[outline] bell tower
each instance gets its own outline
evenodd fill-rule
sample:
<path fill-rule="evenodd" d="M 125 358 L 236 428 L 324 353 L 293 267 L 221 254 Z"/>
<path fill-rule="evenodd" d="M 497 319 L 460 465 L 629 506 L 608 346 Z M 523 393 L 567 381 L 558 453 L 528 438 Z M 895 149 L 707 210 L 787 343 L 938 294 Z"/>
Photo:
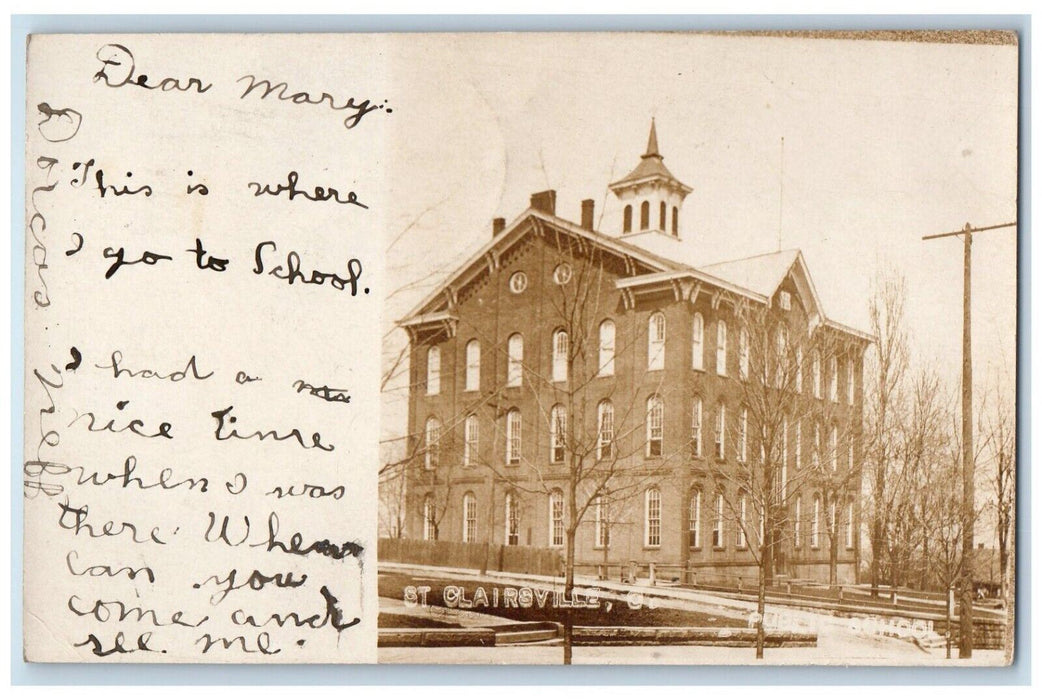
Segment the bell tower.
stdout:
<path fill-rule="evenodd" d="M 663 157 L 659 151 L 656 127 L 653 117 L 646 151 L 641 157 L 641 161 L 626 177 L 608 186 L 619 199 L 622 206 L 621 236 L 625 237 L 646 234 L 662 235 L 674 239 L 679 239 L 680 223 L 680 211 L 684 199 L 692 190 L 675 178 L 664 164 Z"/>

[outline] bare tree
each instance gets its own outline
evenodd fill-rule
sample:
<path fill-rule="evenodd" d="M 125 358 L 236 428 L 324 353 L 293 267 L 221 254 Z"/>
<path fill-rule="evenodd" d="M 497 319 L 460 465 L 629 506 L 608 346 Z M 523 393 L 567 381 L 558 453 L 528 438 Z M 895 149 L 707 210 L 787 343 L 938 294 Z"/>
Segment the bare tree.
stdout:
<path fill-rule="evenodd" d="M 772 584 L 778 559 L 795 538 L 792 504 L 805 487 L 821 490 L 828 504 L 848 500 L 860 472 L 852 461 L 840 460 L 840 449 L 858 433 L 860 416 L 840 416 L 837 364 L 839 355 L 856 351 L 841 334 L 821 325 L 811 329 L 802 314 L 787 312 L 777 307 L 743 305 L 738 307 L 739 331 L 739 370 L 731 380 L 741 401 L 729 436 L 739 464 L 737 468 L 716 460 L 713 475 L 718 484 L 730 486 L 720 491 L 739 528 L 739 541 L 758 568 L 756 658 L 763 658 L 766 589 Z M 833 581 L 838 554 L 838 538 L 834 522 L 831 528 Z M 812 449 L 802 449 L 806 442 Z"/>
<path fill-rule="evenodd" d="M 865 454 L 869 455 L 872 466 L 867 504 L 871 520 L 871 591 L 873 596 L 878 596 L 881 570 L 884 554 L 887 549 L 886 535 L 892 500 L 887 498 L 888 475 L 897 446 L 897 409 L 901 388 L 908 366 L 908 342 L 904 324 L 904 309 L 906 290 L 905 279 L 892 270 L 883 273 L 877 278 L 873 295 L 869 303 L 871 331 L 875 337 L 874 352 L 869 354 L 870 366 L 866 406 Z"/>
<path fill-rule="evenodd" d="M 1010 578 L 1010 559 L 1015 521 L 1016 491 L 1016 433 L 1013 406 L 1005 400 L 1004 392 L 996 385 L 992 404 L 984 420 L 982 438 L 989 445 L 993 461 L 993 469 L 989 477 L 991 507 L 994 513 L 999 562 L 1000 598 L 1006 601 Z"/>

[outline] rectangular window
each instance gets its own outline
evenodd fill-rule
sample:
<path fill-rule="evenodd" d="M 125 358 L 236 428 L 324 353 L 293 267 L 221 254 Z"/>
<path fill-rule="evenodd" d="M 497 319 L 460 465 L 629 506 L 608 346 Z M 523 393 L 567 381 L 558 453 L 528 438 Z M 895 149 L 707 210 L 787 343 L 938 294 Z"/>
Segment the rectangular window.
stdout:
<path fill-rule="evenodd" d="M 661 370 L 664 366 L 665 334 L 665 316 L 661 311 L 650 315 L 648 329 L 648 370 Z"/>
<path fill-rule="evenodd" d="M 463 505 L 464 515 L 463 542 L 467 543 L 476 541 L 477 514 L 476 511 L 476 502 L 473 494 L 468 494 L 464 496 Z"/>
<path fill-rule="evenodd" d="M 613 455 L 614 427 L 614 411 L 612 403 L 606 400 L 600 403 L 598 407 L 598 438 L 597 453 L 598 459 L 610 459 Z"/>
<path fill-rule="evenodd" d="M 507 386 L 512 387 L 518 387 L 522 385 L 523 373 L 523 337 L 519 334 L 512 334 L 508 340 L 508 355 L 507 378 Z"/>
<path fill-rule="evenodd" d="M 554 382 L 562 382 L 567 381 L 569 352 L 569 338 L 567 332 L 560 330 L 553 335 L 552 371 L 552 378 Z"/>
<path fill-rule="evenodd" d="M 748 410 L 744 406 L 741 410 L 739 429 L 739 453 L 738 458 L 741 463 L 747 462 L 747 447 L 748 425 Z"/>
<path fill-rule="evenodd" d="M 701 398 L 695 398 L 693 402 L 692 414 L 691 439 L 692 456 L 697 458 L 702 456 L 703 451 L 702 444 L 702 411 L 703 407 Z"/>
<path fill-rule="evenodd" d="M 551 463 L 560 463 L 564 462 L 565 458 L 567 419 L 563 406 L 557 405 L 552 408 L 551 413 Z"/>
<path fill-rule="evenodd" d="M 662 455 L 663 451 L 663 404 L 661 399 L 657 396 L 653 396 L 648 401 L 648 405 L 646 421 L 647 425 L 647 451 L 646 456 L 651 457 L 658 457 Z"/>
<path fill-rule="evenodd" d="M 739 517 L 736 535 L 736 546 L 739 548 L 745 548 L 747 543 L 746 541 L 747 513 L 747 499 L 743 494 L 739 501 Z"/>
<path fill-rule="evenodd" d="M 853 405 L 854 401 L 855 387 L 854 359 L 848 359 L 847 364 L 847 377 L 846 381 L 847 397 L 847 401 L 848 405 Z"/>
<path fill-rule="evenodd" d="M 803 355 L 802 348 L 798 346 L 795 352 L 795 389 L 797 393 L 802 393 L 803 373 Z"/>
<path fill-rule="evenodd" d="M 688 531 L 689 547 L 693 548 L 697 548 L 701 546 L 700 541 L 701 493 L 697 491 L 690 497 L 688 517 Z"/>
<path fill-rule="evenodd" d="M 661 545 L 661 496 L 658 488 L 652 488 L 647 490 L 645 494 L 646 498 L 645 511 L 646 515 L 645 526 L 645 546 L 652 547 L 657 547 Z"/>
<path fill-rule="evenodd" d="M 795 469 L 798 471 L 801 469 L 802 461 L 801 462 L 802 454 L 802 421 L 797 421 L 795 428 L 794 464 Z"/>
<path fill-rule="evenodd" d="M 477 458 L 478 451 L 479 429 L 478 418 L 472 415 L 465 418 L 464 429 L 464 466 L 472 466 Z"/>
<path fill-rule="evenodd" d="M 836 357 L 829 357 L 829 399 L 834 403 L 838 401 L 838 363 Z"/>
<path fill-rule="evenodd" d="M 436 395 L 440 393 L 440 377 L 441 373 L 440 362 L 441 356 L 439 347 L 432 347 L 428 350 L 427 359 L 427 395 Z"/>
<path fill-rule="evenodd" d="M 820 500 L 815 497 L 813 504 L 812 523 L 811 521 L 810 546 L 816 549 L 819 545 L 820 513 Z"/>
<path fill-rule="evenodd" d="M 747 380 L 749 373 L 749 336 L 747 328 L 741 327 L 739 335 L 739 370 L 741 380 Z"/>
<path fill-rule="evenodd" d="M 601 376 L 610 376 L 614 374 L 615 347 L 615 323 L 610 320 L 606 320 L 600 324 L 599 337 L 599 363 L 598 374 Z"/>
<path fill-rule="evenodd" d="M 716 372 L 722 376 L 726 376 L 727 372 L 727 328 L 726 323 L 722 320 L 718 320 L 717 325 Z"/>
<path fill-rule="evenodd" d="M 509 465 L 516 465 L 520 464 L 521 452 L 521 432 L 522 428 L 521 419 L 521 414 L 519 410 L 513 409 L 507 413 L 506 448 L 506 463 Z"/>
<path fill-rule="evenodd" d="M 722 494 L 718 494 L 716 497 L 714 519 L 714 525 L 712 535 L 712 543 L 714 548 L 719 548 L 723 546 L 724 507 L 724 499 Z"/>
<path fill-rule="evenodd" d="M 704 321 L 701 313 L 695 313 L 693 320 L 692 349 L 692 368 L 700 371 L 704 369 Z"/>
<path fill-rule="evenodd" d="M 847 509 L 846 536 L 845 546 L 849 549 L 854 548 L 854 505 L 853 501 L 849 501 Z"/>
<path fill-rule="evenodd" d="M 726 422 L 726 407 L 722 404 L 717 407 L 717 419 L 714 434 L 715 454 L 716 458 L 721 460 L 725 458 Z"/>
<path fill-rule="evenodd" d="M 467 343 L 465 350 L 466 357 L 465 391 L 477 391 L 480 386 L 480 343 L 475 339 Z"/>
<path fill-rule="evenodd" d="M 559 491 L 553 491 L 550 496 L 550 546 L 556 547 L 564 545 L 564 501 L 563 494 Z"/>
<path fill-rule="evenodd" d="M 511 493 L 506 496 L 506 545 L 519 545 L 520 522 L 518 509 L 515 498 Z"/>
<path fill-rule="evenodd" d="M 600 497 L 596 500 L 595 513 L 596 545 L 599 548 L 605 548 L 609 546 L 610 542 L 610 512 L 608 507 Z"/>
<path fill-rule="evenodd" d="M 801 544 L 801 497 L 798 496 L 795 503 L 794 514 L 794 548 L 800 548 Z"/>

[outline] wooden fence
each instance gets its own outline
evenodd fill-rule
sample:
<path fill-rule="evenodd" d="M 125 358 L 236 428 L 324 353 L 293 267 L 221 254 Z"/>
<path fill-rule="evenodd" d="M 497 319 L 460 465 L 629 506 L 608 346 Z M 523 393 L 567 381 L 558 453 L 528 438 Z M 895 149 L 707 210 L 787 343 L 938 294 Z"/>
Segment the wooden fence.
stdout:
<path fill-rule="evenodd" d="M 553 576 L 561 576 L 563 571 L 563 557 L 561 552 L 555 549 L 520 546 L 492 545 L 481 543 L 471 543 L 380 538 L 378 545 L 378 557 L 380 561 L 470 569 Z"/>

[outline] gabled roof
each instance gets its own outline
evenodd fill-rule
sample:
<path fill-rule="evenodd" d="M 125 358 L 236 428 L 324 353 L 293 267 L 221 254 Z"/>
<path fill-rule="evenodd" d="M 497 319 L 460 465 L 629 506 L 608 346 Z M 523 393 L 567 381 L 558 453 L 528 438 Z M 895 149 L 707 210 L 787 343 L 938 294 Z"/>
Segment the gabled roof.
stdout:
<path fill-rule="evenodd" d="M 736 285 L 750 290 L 771 299 L 784 280 L 791 274 L 801 297 L 813 322 L 827 322 L 823 306 L 811 279 L 800 249 L 790 249 L 722 262 L 699 267 L 705 272 L 730 281 Z"/>
<path fill-rule="evenodd" d="M 549 225 L 564 233 L 572 235 L 623 257 L 630 258 L 657 272 L 690 269 L 684 265 L 657 255 L 637 246 L 599 232 L 585 229 L 569 221 L 537 209 L 529 208 L 469 258 L 440 284 L 404 318 L 398 321 L 399 325 L 408 326 L 423 322 L 432 313 L 431 305 L 444 296 L 446 289 L 459 288 L 485 269 L 489 255 L 506 249 L 531 232 L 540 224 Z"/>
<path fill-rule="evenodd" d="M 699 266 L 702 271 L 730 281 L 766 297 L 772 296 L 792 268 L 800 254 L 798 248 L 772 253 L 764 254 Z"/>

